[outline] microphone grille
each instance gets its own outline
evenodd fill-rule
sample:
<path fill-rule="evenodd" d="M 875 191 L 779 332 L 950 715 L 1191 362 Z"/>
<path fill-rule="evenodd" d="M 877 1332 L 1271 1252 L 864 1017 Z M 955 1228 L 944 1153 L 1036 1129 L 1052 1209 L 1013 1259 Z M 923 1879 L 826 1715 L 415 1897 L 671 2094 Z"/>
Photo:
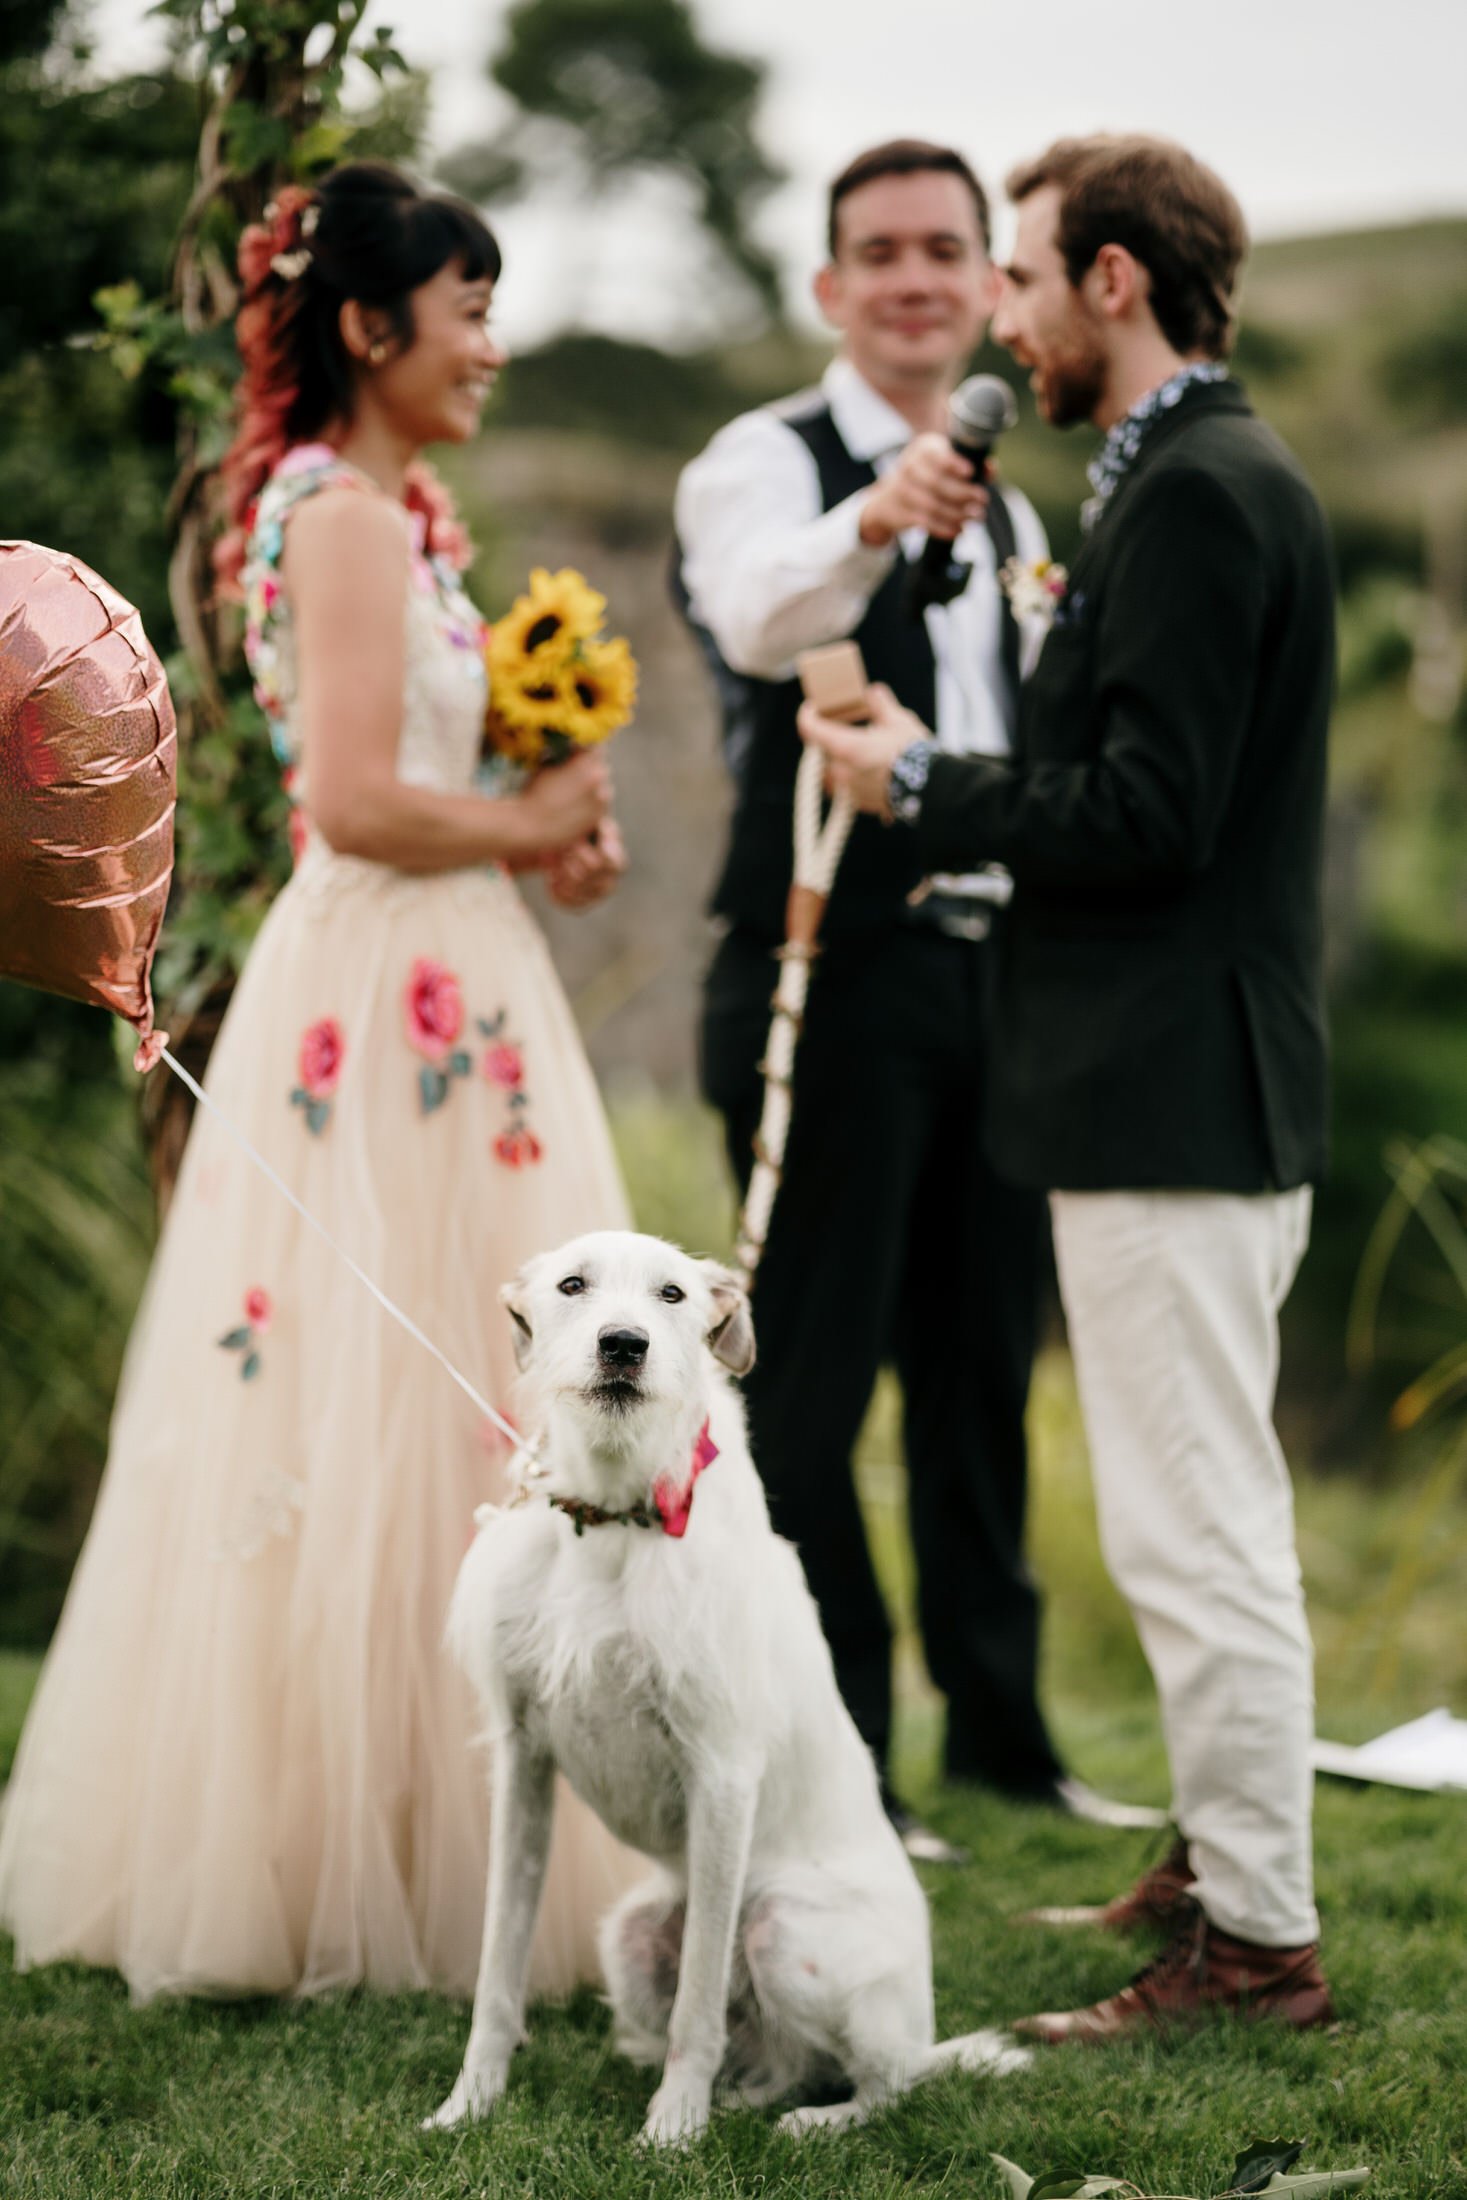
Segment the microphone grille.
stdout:
<path fill-rule="evenodd" d="M 1016 424 L 1018 416 L 1017 402 L 1010 386 L 1003 378 L 994 375 L 980 374 L 968 378 L 952 393 L 949 405 L 952 426 L 962 439 L 982 443 L 989 442 Z"/>

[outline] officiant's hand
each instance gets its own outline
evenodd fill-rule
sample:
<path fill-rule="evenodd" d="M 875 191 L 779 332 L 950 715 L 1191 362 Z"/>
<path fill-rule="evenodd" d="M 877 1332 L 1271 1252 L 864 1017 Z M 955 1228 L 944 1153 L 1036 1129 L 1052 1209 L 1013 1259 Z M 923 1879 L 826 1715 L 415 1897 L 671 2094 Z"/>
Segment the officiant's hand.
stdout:
<path fill-rule="evenodd" d="M 893 464 L 864 495 L 859 522 L 860 540 L 869 547 L 885 547 L 909 527 L 946 540 L 955 539 L 967 522 L 984 520 L 989 498 L 970 461 L 961 455 L 946 436 L 931 432 L 913 437 Z"/>
<path fill-rule="evenodd" d="M 824 715 L 808 702 L 800 707 L 797 726 L 802 739 L 824 751 L 827 759 L 827 784 L 832 792 L 849 794 L 857 809 L 889 820 L 888 783 L 894 759 L 915 741 L 933 738 L 918 716 L 900 704 L 887 686 L 876 682 L 867 689 L 868 721 L 856 728 Z"/>
<path fill-rule="evenodd" d="M 608 814 L 592 834 L 561 851 L 547 861 L 544 872 L 548 894 L 559 906 L 572 910 L 584 910 L 602 901 L 611 893 L 627 869 L 627 854 L 616 820 Z"/>

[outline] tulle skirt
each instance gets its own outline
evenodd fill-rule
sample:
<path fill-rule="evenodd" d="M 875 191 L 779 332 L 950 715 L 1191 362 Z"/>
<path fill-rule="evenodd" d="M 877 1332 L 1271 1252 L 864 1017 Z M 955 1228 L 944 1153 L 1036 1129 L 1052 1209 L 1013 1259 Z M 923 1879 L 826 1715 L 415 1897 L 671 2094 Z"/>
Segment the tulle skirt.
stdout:
<path fill-rule="evenodd" d="M 161 1993 L 307 1992 L 352 1984 L 473 1990 L 487 1859 L 487 1762 L 469 1689 L 441 1645 L 446 1604 L 478 1503 L 502 1495 L 507 1448 L 441 1368 L 392 1321 L 215 1122 L 200 1110 L 125 1362 L 98 1506 L 28 1721 L 0 1826 L 0 1912 L 22 1967 L 63 1958 L 120 1968 L 139 2001 Z M 211 1096 L 378 1284 L 501 1410 L 511 1398 L 512 1353 L 498 1289 L 526 1257 L 587 1228 L 624 1226 L 626 1207 L 600 1101 L 543 939 L 508 878 L 486 870 L 418 880 L 313 847 L 263 926 L 220 1035 L 207 1082 Z M 638 1868 L 562 1785 L 531 1978 L 532 1991 L 557 1993 L 594 1974 L 595 1921 Z"/>

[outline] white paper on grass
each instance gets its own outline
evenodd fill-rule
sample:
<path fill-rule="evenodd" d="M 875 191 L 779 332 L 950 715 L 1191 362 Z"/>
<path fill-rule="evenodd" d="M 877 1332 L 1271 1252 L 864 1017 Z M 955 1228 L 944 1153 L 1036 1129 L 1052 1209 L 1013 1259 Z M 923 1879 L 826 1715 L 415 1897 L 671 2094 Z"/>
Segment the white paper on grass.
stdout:
<path fill-rule="evenodd" d="M 1316 1770 L 1364 1781 L 1429 1791 L 1467 1791 L 1467 1723 L 1442 1707 L 1389 1731 L 1356 1748 L 1315 1738 L 1311 1759 Z"/>

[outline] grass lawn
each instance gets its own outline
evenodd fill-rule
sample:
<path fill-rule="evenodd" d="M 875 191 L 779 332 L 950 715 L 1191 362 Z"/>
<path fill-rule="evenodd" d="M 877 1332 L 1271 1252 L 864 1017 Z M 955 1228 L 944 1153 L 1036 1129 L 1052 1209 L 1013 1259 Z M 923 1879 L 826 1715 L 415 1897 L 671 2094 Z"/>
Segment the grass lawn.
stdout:
<path fill-rule="evenodd" d="M 1344 2021 L 1332 2037 L 1285 2037 L 1228 2024 L 1188 2040 L 1055 2052 L 1001 2083 L 948 2075 L 847 2136 L 785 2141 L 763 2113 L 727 2111 L 686 2158 L 646 2160 L 631 2148 L 652 2084 L 611 2052 L 606 2015 L 594 1994 L 539 2010 L 495 2121 L 458 2136 L 426 2137 L 415 2126 L 452 2082 L 468 2012 L 435 1996 L 336 1995 L 308 2004 L 162 2004 L 134 2013 L 116 1976 L 62 1968 L 18 1978 L 0 1953 L 0 2190 L 11 2200 L 258 2200 L 274 2195 L 533 2196 L 535 2200 L 784 2194 L 871 2200 L 939 2193 L 1002 2200 L 992 2149 L 1034 2170 L 1065 2164 L 1126 2175 L 1151 2194 L 1216 2193 L 1248 2138 L 1299 2137 L 1316 2166 L 1373 2165 L 1379 2200 L 1467 2194 L 1467 1801 L 1320 1784 L 1317 1845 L 1328 1964 Z M 1107 1833 L 932 1785 L 938 1709 L 910 1648 L 903 1653 L 902 1778 L 937 1823 L 974 1850 L 967 1872 L 930 1872 L 940 2028 L 956 2031 L 1109 1991 L 1140 1955 L 1097 1936 L 1015 1929 L 1007 1917 L 1030 1902 L 1105 1896 L 1148 1859 L 1148 1837 Z M 1323 1732 L 1354 1739 L 1435 1702 L 1467 1701 L 1467 1644 L 1458 1617 L 1466 1527 L 1459 1497 L 1429 1490 L 1303 1482 L 1300 1537 L 1314 1603 Z M 1164 1798 L 1163 1762 L 1150 1690 L 1128 1622 L 1100 1567 L 1068 1363 L 1057 1351 L 1042 1362 L 1036 1394 L 1035 1559 L 1049 1589 L 1048 1679 L 1059 1728 L 1078 1771 L 1137 1798 Z M 891 1398 L 881 1397 L 866 1435 L 862 1480 L 895 1608 L 907 1611 Z M 35 1661 L 0 1660 L 0 1762 L 8 1756 Z"/>

